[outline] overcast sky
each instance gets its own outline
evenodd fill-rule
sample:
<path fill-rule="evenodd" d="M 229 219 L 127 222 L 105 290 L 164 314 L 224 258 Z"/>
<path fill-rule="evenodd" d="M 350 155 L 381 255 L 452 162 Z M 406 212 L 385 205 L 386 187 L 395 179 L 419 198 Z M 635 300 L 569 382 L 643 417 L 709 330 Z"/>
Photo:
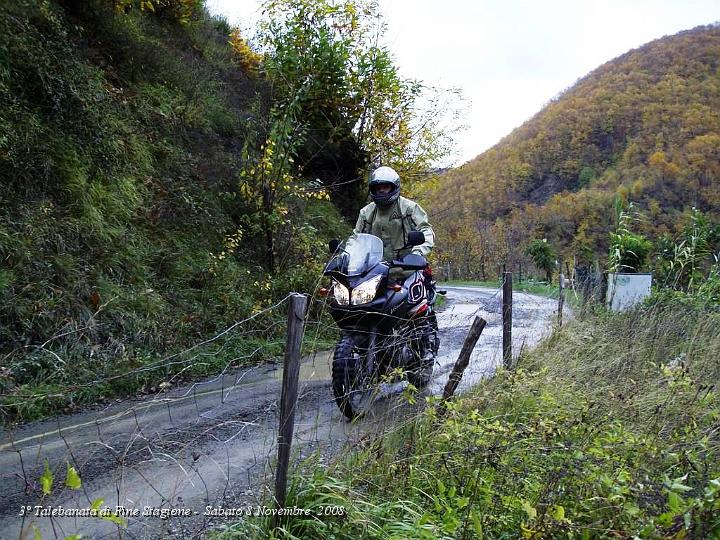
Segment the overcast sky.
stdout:
<path fill-rule="evenodd" d="M 654 39 L 700 25 L 720 21 L 720 1 L 716 0 L 442 0 L 380 0 L 381 9 L 388 26 L 386 44 L 394 54 L 403 76 L 419 79 L 430 85 L 460 88 L 467 102 L 466 130 L 457 136 L 458 151 L 454 164 L 462 163 L 483 152 L 540 110 L 545 103 L 601 64 Z M 210 12 L 223 14 L 231 24 L 238 26 L 251 36 L 259 14 L 260 0 L 206 0 Z"/>

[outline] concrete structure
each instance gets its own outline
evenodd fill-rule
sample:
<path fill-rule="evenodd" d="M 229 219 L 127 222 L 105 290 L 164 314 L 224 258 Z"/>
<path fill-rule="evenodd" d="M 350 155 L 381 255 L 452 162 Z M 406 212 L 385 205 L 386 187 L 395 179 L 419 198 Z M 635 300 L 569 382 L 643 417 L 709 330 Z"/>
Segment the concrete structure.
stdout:
<path fill-rule="evenodd" d="M 607 305 L 610 310 L 619 312 L 627 310 L 639 304 L 650 295 L 651 289 L 652 277 L 652 273 L 609 273 L 608 278 Z"/>

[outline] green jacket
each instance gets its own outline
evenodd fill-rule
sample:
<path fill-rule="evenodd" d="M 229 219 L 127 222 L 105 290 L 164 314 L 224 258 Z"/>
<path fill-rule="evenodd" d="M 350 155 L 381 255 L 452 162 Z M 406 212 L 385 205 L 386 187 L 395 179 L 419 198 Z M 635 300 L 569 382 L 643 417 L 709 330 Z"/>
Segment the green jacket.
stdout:
<path fill-rule="evenodd" d="M 405 255 L 410 252 L 419 254 L 427 257 L 434 245 L 434 233 L 428 221 L 427 214 L 420 205 L 409 199 L 400 196 L 397 201 L 387 208 L 378 207 L 373 201 L 361 209 L 354 231 L 358 233 L 367 233 L 378 237 L 383 241 L 384 249 L 384 260 L 391 260 Z M 407 235 L 412 230 L 417 230 L 423 232 L 426 240 L 424 244 L 408 249 L 401 249 L 407 242 Z"/>

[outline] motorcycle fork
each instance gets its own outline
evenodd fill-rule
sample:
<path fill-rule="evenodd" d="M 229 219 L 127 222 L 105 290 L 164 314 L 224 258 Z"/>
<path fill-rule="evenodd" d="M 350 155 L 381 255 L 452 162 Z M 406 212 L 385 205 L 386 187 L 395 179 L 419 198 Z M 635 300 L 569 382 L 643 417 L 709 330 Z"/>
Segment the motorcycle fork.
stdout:
<path fill-rule="evenodd" d="M 376 354 L 377 332 L 377 328 L 373 326 L 370 330 L 368 337 L 367 351 L 366 356 L 366 365 L 367 373 L 373 377 L 374 373 L 376 362 Z"/>
<path fill-rule="evenodd" d="M 421 356 L 424 347 L 428 347 L 432 348 L 432 344 L 430 342 L 430 336 L 432 330 L 429 315 L 424 315 L 420 318 L 413 320 L 412 337 L 413 335 L 412 343 L 412 347 L 417 356 Z"/>

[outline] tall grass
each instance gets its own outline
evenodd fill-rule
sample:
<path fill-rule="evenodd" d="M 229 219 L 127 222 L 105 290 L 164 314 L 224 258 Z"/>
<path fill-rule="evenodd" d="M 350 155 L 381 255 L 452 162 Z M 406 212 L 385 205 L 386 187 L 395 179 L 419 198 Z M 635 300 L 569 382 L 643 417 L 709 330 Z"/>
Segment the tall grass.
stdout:
<path fill-rule="evenodd" d="M 317 466 L 294 479 L 299 486 L 288 504 L 312 506 L 335 497 L 348 509 L 344 519 L 289 520 L 282 530 L 271 531 L 267 523 L 250 520 L 220 538 L 240 538 L 242 534 L 294 538 L 388 538 L 720 538 L 720 402 L 717 385 L 720 380 L 720 313 L 693 305 L 657 300 L 636 311 L 621 315 L 601 314 L 570 322 L 539 347 L 521 358 L 516 372 L 501 372 L 452 404 L 441 418 L 433 405 L 393 433 L 380 437 L 329 468 Z"/>

